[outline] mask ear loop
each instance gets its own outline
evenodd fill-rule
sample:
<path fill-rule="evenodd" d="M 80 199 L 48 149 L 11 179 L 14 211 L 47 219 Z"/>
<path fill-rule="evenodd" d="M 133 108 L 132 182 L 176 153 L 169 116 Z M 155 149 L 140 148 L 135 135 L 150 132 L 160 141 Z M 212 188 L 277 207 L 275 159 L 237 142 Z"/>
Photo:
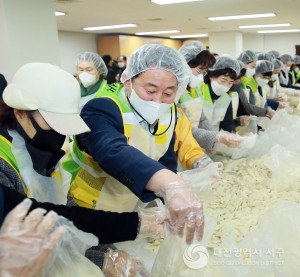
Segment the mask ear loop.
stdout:
<path fill-rule="evenodd" d="M 154 128 L 154 132 L 151 132 L 150 126 L 151 128 L 151 126 L 144 118 L 133 106 L 130 102 L 129 98 L 127 95 L 126 97 L 131 107 L 143 120 L 147 122 L 148 126 L 148 129 L 150 134 L 155 136 L 159 136 L 167 132 L 171 125 L 173 118 L 172 106 L 170 109 L 171 113 L 171 117 L 170 122 L 166 130 L 159 134 L 155 134 L 156 130 L 155 129 L 157 128 Z M 174 129 L 175 129 L 177 122 L 177 109 L 175 104 L 174 103 L 175 109 L 175 122 Z M 155 125 L 156 127 L 159 121 L 158 119 L 155 123 Z M 131 90 L 132 88 L 132 84 L 130 80 Z"/>
<path fill-rule="evenodd" d="M 168 126 L 165 131 L 161 132 L 163 133 L 156 134 L 155 132 L 157 131 L 151 132 L 149 123 L 148 126 L 148 127 L 150 134 L 151 134 L 155 136 L 159 136 L 167 132 L 171 125 L 173 118 L 172 106 L 170 109 L 171 114 L 171 118 Z M 174 105 L 175 107 L 175 120 L 174 131 L 177 123 L 177 110 L 176 105 Z M 159 121 L 159 119 L 156 125 L 157 127 L 157 125 Z"/>
<path fill-rule="evenodd" d="M 146 121 L 148 125 L 150 125 L 146 119 L 134 108 L 129 99 L 128 94 L 126 97 L 128 101 L 128 102 L 133 110 L 145 121 Z M 131 80 L 130 81 L 131 90 L 132 92 L 133 88 Z M 155 123 L 157 123 L 156 121 Z"/>
<path fill-rule="evenodd" d="M 28 115 L 28 117 L 36 131 L 43 130 L 39 125 L 35 119 L 34 118 L 32 113 L 31 111 Z"/>

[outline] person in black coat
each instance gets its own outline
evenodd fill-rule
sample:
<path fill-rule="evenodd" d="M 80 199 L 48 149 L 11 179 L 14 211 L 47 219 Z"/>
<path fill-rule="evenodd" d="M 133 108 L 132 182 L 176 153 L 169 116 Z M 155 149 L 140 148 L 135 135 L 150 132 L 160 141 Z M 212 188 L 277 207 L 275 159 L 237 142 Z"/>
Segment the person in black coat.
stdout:
<path fill-rule="evenodd" d="M 107 84 L 111 84 L 116 82 L 116 76 L 118 72 L 113 68 L 113 62 L 114 62 L 111 56 L 109 55 L 105 55 L 101 57 L 104 61 L 108 70 L 108 71 L 107 75 L 105 79 L 107 80 Z"/>

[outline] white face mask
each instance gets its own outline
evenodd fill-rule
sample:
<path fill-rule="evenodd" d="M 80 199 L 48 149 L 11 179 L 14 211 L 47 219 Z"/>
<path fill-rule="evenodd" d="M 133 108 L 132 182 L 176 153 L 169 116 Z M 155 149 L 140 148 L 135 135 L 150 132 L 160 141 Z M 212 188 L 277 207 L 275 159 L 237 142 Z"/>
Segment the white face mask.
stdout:
<path fill-rule="evenodd" d="M 254 75 L 256 71 L 255 68 L 248 68 L 247 67 L 245 76 L 249 78 L 253 76 Z"/>
<path fill-rule="evenodd" d="M 256 79 L 257 84 L 261 87 L 265 86 L 269 81 L 269 80 L 258 77 Z"/>
<path fill-rule="evenodd" d="M 83 72 L 79 74 L 79 78 L 82 84 L 85 88 L 88 88 L 94 85 L 97 81 L 97 76 L 96 74 L 92 74 L 85 72 Z"/>
<path fill-rule="evenodd" d="M 274 81 L 278 80 L 277 79 L 277 74 L 272 74 L 271 79 Z"/>
<path fill-rule="evenodd" d="M 202 82 L 203 84 L 204 78 L 203 74 L 199 74 L 197 75 L 191 74 L 190 76 L 189 85 L 190 87 L 195 88 L 201 85 Z"/>
<path fill-rule="evenodd" d="M 226 86 L 222 85 L 221 85 L 216 81 L 212 81 L 211 84 L 212 89 L 215 94 L 219 96 L 228 92 L 230 88 Z"/>
<path fill-rule="evenodd" d="M 296 69 L 295 67 L 295 72 L 298 73 L 299 71 L 299 67 L 297 67 Z"/>
<path fill-rule="evenodd" d="M 150 124 L 151 124 L 155 123 L 158 119 L 162 118 L 170 109 L 172 105 L 173 104 L 159 103 L 161 104 L 151 101 L 147 101 L 140 98 L 135 91 L 131 84 L 131 94 L 129 98 L 130 103 L 139 114 Z"/>
<path fill-rule="evenodd" d="M 118 62 L 118 67 L 121 68 L 125 67 L 125 62 Z"/>

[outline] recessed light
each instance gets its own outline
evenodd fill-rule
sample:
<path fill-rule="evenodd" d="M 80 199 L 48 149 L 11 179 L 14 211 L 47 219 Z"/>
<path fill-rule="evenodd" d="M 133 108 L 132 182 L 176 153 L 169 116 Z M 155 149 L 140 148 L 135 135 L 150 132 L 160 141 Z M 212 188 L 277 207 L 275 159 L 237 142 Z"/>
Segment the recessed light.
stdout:
<path fill-rule="evenodd" d="M 148 35 L 159 34 L 174 33 L 178 33 L 181 31 L 177 30 L 171 30 L 167 31 L 160 31 L 146 32 L 142 32 L 134 33 L 137 35 Z"/>
<path fill-rule="evenodd" d="M 63 16 L 67 14 L 65 12 L 55 11 L 55 16 Z"/>
<path fill-rule="evenodd" d="M 253 25 L 243 26 L 239 26 L 237 27 L 241 29 L 254 28 L 262 28 L 277 27 L 284 27 L 291 26 L 291 24 L 289 23 L 285 23 L 283 24 L 273 24 L 257 25 Z"/>
<path fill-rule="evenodd" d="M 193 35 L 188 35 L 174 36 L 170 36 L 170 38 L 191 38 L 204 37 L 208 37 L 208 35 L 206 34 L 191 34 Z"/>
<path fill-rule="evenodd" d="M 208 17 L 208 19 L 212 21 L 229 20 L 244 19 L 255 18 L 272 17 L 276 16 L 276 14 L 274 13 L 266 13 L 264 14 L 258 14 L 240 15 L 225 16 L 213 17 Z"/>
<path fill-rule="evenodd" d="M 84 27 L 81 29 L 89 31 L 102 30 L 114 29 L 125 28 L 137 27 L 139 25 L 135 24 L 121 24 L 117 25 L 112 25 L 102 26 L 88 27 Z"/>
<path fill-rule="evenodd" d="M 195 2 L 206 1 L 204 0 L 151 0 L 151 2 L 157 4 L 161 5 L 170 4 L 184 3 L 191 2 Z"/>
<path fill-rule="evenodd" d="M 289 29 L 287 30 L 262 30 L 256 32 L 258 33 L 262 33 L 260 34 L 267 33 L 285 33 L 296 32 L 300 32 L 300 29 Z"/>

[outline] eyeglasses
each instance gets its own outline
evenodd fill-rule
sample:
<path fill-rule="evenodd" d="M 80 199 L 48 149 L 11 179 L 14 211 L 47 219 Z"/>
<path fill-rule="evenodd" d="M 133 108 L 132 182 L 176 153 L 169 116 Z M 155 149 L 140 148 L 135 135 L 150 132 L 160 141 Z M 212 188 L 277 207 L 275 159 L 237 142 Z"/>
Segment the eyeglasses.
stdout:
<path fill-rule="evenodd" d="M 271 77 L 267 76 L 263 76 L 260 78 L 267 80 L 271 80 Z"/>
<path fill-rule="evenodd" d="M 200 67 L 202 66 L 198 66 L 194 68 L 193 69 L 199 74 L 203 74 L 203 76 L 207 75 L 207 70 L 209 69 L 205 68 Z"/>

